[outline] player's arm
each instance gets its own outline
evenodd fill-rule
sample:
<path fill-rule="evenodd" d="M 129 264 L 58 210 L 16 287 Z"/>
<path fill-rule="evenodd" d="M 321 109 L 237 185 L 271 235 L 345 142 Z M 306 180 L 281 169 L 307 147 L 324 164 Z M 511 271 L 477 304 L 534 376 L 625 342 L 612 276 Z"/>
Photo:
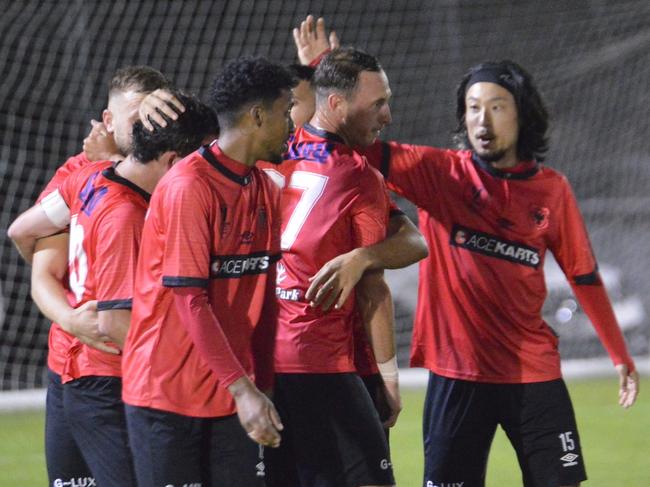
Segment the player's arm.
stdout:
<path fill-rule="evenodd" d="M 364 323 L 368 337 L 384 383 L 387 402 L 391 410 L 391 414 L 384 422 L 384 427 L 388 428 L 394 426 L 402 407 L 399 387 L 394 330 L 394 311 L 393 302 L 390 290 L 383 277 L 383 271 L 375 271 L 364 274 L 356 289 L 356 295 L 357 305 Z"/>
<path fill-rule="evenodd" d="M 340 43 L 335 31 L 333 29 L 327 36 L 324 18 L 320 17 L 315 24 L 313 15 L 308 15 L 304 21 L 302 21 L 299 27 L 294 28 L 292 32 L 299 60 L 301 64 L 315 67 L 319 63 L 323 56 L 330 51 L 339 47 Z"/>
<path fill-rule="evenodd" d="M 327 311 L 335 302 L 335 308 L 340 308 L 347 299 L 365 272 L 376 270 L 404 268 L 428 256 L 428 247 L 424 238 L 407 216 L 400 212 L 393 212 L 389 220 L 388 238 L 371 246 L 357 248 L 345 254 L 340 255 L 326 263 L 310 280 L 310 286 L 305 296 L 315 306 L 320 306 Z"/>
<path fill-rule="evenodd" d="M 70 221 L 70 214 L 69 209 L 58 190 L 51 193 L 40 202 L 30 208 L 17 217 L 8 229 L 8 236 L 14 243 L 20 254 L 27 262 L 31 264 L 37 239 L 55 234 L 66 228 Z"/>
<path fill-rule="evenodd" d="M 97 304 L 95 300 L 87 302 L 77 308 L 72 308 L 69 303 L 62 282 L 65 277 L 68 263 L 68 233 L 64 232 L 51 237 L 44 238 L 37 241 L 33 258 L 31 280 L 31 294 L 34 301 L 45 316 L 59 325 L 67 332 L 76 337 L 83 343 L 108 353 L 115 354 L 119 351 L 105 343 L 108 339 L 98 331 Z"/>
<path fill-rule="evenodd" d="M 566 275 L 578 301 L 592 323 L 603 345 L 612 359 L 619 377 L 619 404 L 626 409 L 633 405 L 639 393 L 639 376 L 634 363 L 629 354 L 625 340 L 618 323 L 610 300 L 597 268 L 596 261 L 593 257 L 586 229 L 574 196 L 567 182 L 564 199 L 564 209 L 559 225 L 558 236 L 552 244 L 551 249 L 556 259 Z"/>

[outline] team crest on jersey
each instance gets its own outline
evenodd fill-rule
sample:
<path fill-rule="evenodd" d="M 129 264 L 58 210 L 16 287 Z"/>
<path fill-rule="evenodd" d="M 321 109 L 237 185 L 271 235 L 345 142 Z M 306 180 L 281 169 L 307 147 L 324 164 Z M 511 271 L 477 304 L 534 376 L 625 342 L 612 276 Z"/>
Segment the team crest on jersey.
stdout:
<path fill-rule="evenodd" d="M 501 237 L 489 234 L 458 225 L 454 225 L 451 234 L 451 245 L 462 248 L 485 255 L 505 260 L 530 267 L 537 268 L 541 260 L 539 251 L 532 247 L 527 246 L 521 243 L 504 239 Z"/>
<path fill-rule="evenodd" d="M 549 218 L 550 210 L 546 207 L 532 206 L 530 209 L 530 215 L 535 224 L 536 228 L 540 229 L 544 229 L 548 227 Z"/>

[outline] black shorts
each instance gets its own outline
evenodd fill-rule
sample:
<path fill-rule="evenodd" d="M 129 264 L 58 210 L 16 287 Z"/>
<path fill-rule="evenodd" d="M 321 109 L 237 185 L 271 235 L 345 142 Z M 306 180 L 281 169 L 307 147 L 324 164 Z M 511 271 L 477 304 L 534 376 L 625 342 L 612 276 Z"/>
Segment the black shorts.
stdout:
<path fill-rule="evenodd" d="M 45 433 L 45 456 L 50 487 L 69 485 L 94 485 L 95 481 L 72 433 L 72 429 L 67 420 L 63 397 L 64 389 L 59 375 L 48 369 L 48 382 L 46 400 Z"/>
<path fill-rule="evenodd" d="M 392 413 L 386 397 L 386 393 L 383 380 L 380 374 L 375 374 L 364 376 L 360 376 L 371 398 L 377 412 L 382 423 L 388 419 Z M 389 428 L 384 428 L 384 432 L 390 449 L 389 438 Z"/>
<path fill-rule="evenodd" d="M 159 410 L 126 405 L 127 418 L 139 487 L 194 486 L 262 487 L 264 483 L 263 449 L 248 437 L 239 422 L 237 415 L 215 418 L 196 418 Z"/>
<path fill-rule="evenodd" d="M 516 452 L 521 469 L 524 487 L 555 487 L 575 484 L 586 479 L 585 470 L 575 418 L 569 395 L 563 380 L 523 384 L 486 384 L 447 378 L 431 373 L 424 406 L 423 429 L 425 460 L 424 487 L 442 485 L 462 485 L 466 487 L 484 487 L 488 454 L 497 425 L 501 425 Z"/>
<path fill-rule="evenodd" d="M 121 397 L 122 382 L 120 377 L 86 376 L 63 385 L 66 416 L 75 440 L 94 476 L 98 487 L 116 485 L 127 487 L 136 486 L 136 482 L 131 451 L 129 445 L 124 407 Z"/>
<path fill-rule="evenodd" d="M 283 421 L 282 442 L 278 449 L 266 448 L 267 487 L 355 487 L 367 485 L 394 485 L 394 478 L 386 441 L 377 412 L 366 389 L 358 375 L 351 373 L 336 374 L 276 374 L 274 402 Z"/>

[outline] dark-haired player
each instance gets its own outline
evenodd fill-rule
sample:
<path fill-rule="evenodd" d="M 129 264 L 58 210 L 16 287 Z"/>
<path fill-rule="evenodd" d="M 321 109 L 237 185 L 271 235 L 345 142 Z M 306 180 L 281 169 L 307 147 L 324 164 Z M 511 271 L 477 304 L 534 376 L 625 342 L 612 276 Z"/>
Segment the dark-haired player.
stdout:
<path fill-rule="evenodd" d="M 71 434 L 63 403 L 63 393 L 61 381 L 68 358 L 67 351 L 76 337 L 84 343 L 110 353 L 118 352 L 105 344 L 106 337 L 99 333 L 95 301 L 90 301 L 76 308 L 71 307 L 66 296 L 69 292 L 67 275 L 68 233 L 64 232 L 37 241 L 32 263 L 32 297 L 44 315 L 53 320 L 49 333 L 48 350 L 48 379 L 46 409 L 45 454 L 50 485 L 56 482 L 82 483 L 94 481 L 74 439 Z M 109 82 L 107 107 L 102 114 L 102 123 L 94 122 L 92 131 L 84 141 L 84 151 L 70 158 L 58 170 L 39 197 L 39 201 L 60 186 L 67 176 L 91 161 L 109 159 L 122 160 L 127 152 L 121 153 L 115 143 L 116 138 L 122 150 L 127 151 L 130 146 L 130 135 L 134 118 L 134 108 L 149 92 L 169 86 L 168 80 L 157 70 L 147 66 L 128 66 L 117 70 Z M 19 216 L 9 230 L 10 236 L 19 230 L 22 220 Z"/>
<path fill-rule="evenodd" d="M 91 300 L 97 300 L 99 330 L 121 348 L 129 325 L 136 263 L 140 244 L 142 228 L 150 193 L 158 181 L 175 161 L 196 148 L 206 136 L 217 132 L 218 127 L 215 116 L 211 109 L 188 97 L 177 94 L 187 108 L 175 123 L 151 133 L 144 130 L 141 124 L 134 125 L 133 152 L 115 167 L 111 161 L 105 161 L 89 164 L 67 177 L 60 187 L 45 198 L 25 216 L 36 238 L 70 226 L 69 272 L 73 306 L 79 306 Z M 123 405 L 121 401 L 121 358 L 74 341 L 67 354 L 72 357 L 64 373 L 63 403 L 72 434 L 98 485 L 136 485 L 127 435 Z M 19 240 L 16 245 L 29 248 L 29 239 Z"/>
<path fill-rule="evenodd" d="M 282 67 L 261 58 L 241 58 L 228 64 L 214 82 L 210 103 L 217 113 L 221 131 L 219 138 L 181 161 L 162 179 L 153 196 L 143 235 L 144 253 L 138 265 L 132 322 L 124 352 L 124 397 L 140 487 L 174 485 L 256 486 L 264 483 L 264 466 L 259 457 L 259 445 L 278 446 L 282 426 L 272 403 L 263 392 L 273 388 L 273 347 L 277 316 L 275 298 L 275 265 L 279 257 L 279 191 L 271 180 L 254 167 L 256 160 L 281 161 L 289 131 L 289 115 L 293 77 Z"/>
<path fill-rule="evenodd" d="M 341 253 L 385 239 L 388 219 L 388 197 L 380 176 L 352 147 L 372 142 L 381 128 L 390 121 L 389 92 L 385 75 L 374 57 L 355 50 L 335 50 L 318 66 L 313 83 L 316 87 L 316 112 L 310 123 L 297 130 L 289 148 L 289 158 L 276 168 L 264 167 L 283 186 L 282 209 L 283 230 L 281 242 L 283 257 L 278 269 L 277 287 L 279 311 L 275 358 L 276 374 L 275 400 L 284 422 L 283 442 L 278 451 L 268 451 L 268 486 L 321 485 L 387 486 L 394 484 L 386 440 L 376 411 L 355 369 L 353 331 L 357 319 L 354 299 L 347 300 L 326 313 L 310 304 L 305 298 L 310 278 L 327 262 Z M 378 362 L 391 362 L 395 354 L 391 315 L 382 313 L 389 318 L 370 330 Z M 360 106 L 370 97 L 378 109 L 370 112 Z M 369 279 L 381 279 L 381 275 L 369 275 Z"/>
<path fill-rule="evenodd" d="M 425 485 L 484 485 L 488 453 L 497 424 L 502 426 L 516 450 L 525 486 L 577 486 L 586 476 L 572 404 L 561 376 L 557 337 L 540 314 L 546 294 L 543 270 L 545 251 L 550 250 L 568 278 L 578 300 L 593 323 L 616 368 L 620 380 L 619 403 L 624 407 L 632 406 L 638 393 L 639 379 L 597 269 L 596 261 L 572 189 L 564 175 L 541 164 L 547 150 L 548 114 L 529 74 L 512 61 L 478 64 L 465 75 L 457 89 L 458 151 L 386 143 L 382 150 L 391 153 L 384 171 L 389 187 L 418 205 L 420 227 L 429 244 L 431 256 L 420 264 L 420 283 L 412 346 L 411 364 L 431 370 L 424 412 Z"/>

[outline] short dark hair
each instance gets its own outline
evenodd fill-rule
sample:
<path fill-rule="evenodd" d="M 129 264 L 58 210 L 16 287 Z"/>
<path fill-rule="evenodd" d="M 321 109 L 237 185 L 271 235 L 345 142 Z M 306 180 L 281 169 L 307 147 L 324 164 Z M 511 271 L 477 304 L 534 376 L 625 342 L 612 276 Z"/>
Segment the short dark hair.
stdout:
<path fill-rule="evenodd" d="M 313 78 L 315 72 L 315 68 L 310 66 L 295 63 L 287 66 L 289 71 L 293 76 L 295 78 L 300 81 L 306 81 L 311 82 Z"/>
<path fill-rule="evenodd" d="M 210 104 L 217 114 L 222 127 L 229 127 L 237 120 L 243 108 L 256 101 L 261 101 L 266 105 L 270 105 L 281 96 L 284 90 L 289 90 L 295 86 L 297 81 L 285 67 L 261 57 L 241 57 L 229 62 L 213 83 L 210 95 Z"/>
<path fill-rule="evenodd" d="M 361 50 L 349 47 L 335 49 L 325 56 L 321 61 L 316 69 L 312 80 L 312 84 L 315 89 L 317 96 L 325 96 L 333 90 L 340 92 L 347 96 L 351 95 L 357 87 L 360 73 L 364 71 L 377 72 L 383 71 L 379 63 L 377 58 Z"/>
<path fill-rule="evenodd" d="M 152 121 L 155 130 L 150 131 L 145 128 L 140 120 L 133 125 L 133 155 L 139 162 L 146 163 L 155 159 L 165 152 L 175 150 L 182 158 L 197 149 L 208 135 L 218 135 L 219 127 L 215 112 L 207 105 L 199 101 L 196 97 L 172 90 L 173 95 L 185 106 L 185 111 L 179 114 L 178 119 L 174 121 L 162 114 L 168 124 L 164 128 Z"/>
<path fill-rule="evenodd" d="M 128 91 L 134 91 L 140 93 L 151 93 L 157 89 L 170 88 L 170 82 L 161 72 L 151 67 L 143 65 L 137 65 L 133 66 L 129 66 L 118 69 L 114 74 L 109 83 L 109 97 L 117 91 L 125 92 Z"/>
<path fill-rule="evenodd" d="M 465 123 L 466 104 L 465 99 L 468 82 L 476 72 L 487 69 L 504 70 L 510 74 L 511 80 L 509 85 L 517 106 L 519 122 L 519 131 L 517 147 L 517 156 L 519 160 L 528 160 L 535 159 L 540 162 L 544 160 L 548 147 L 549 140 L 547 134 L 549 123 L 549 115 L 540 94 L 535 85 L 530 74 L 515 62 L 508 60 L 503 60 L 496 62 L 485 62 L 471 68 L 463 77 L 457 88 L 457 101 L 456 114 L 458 124 L 454 133 L 454 140 L 459 148 L 464 149 L 471 148 Z"/>

